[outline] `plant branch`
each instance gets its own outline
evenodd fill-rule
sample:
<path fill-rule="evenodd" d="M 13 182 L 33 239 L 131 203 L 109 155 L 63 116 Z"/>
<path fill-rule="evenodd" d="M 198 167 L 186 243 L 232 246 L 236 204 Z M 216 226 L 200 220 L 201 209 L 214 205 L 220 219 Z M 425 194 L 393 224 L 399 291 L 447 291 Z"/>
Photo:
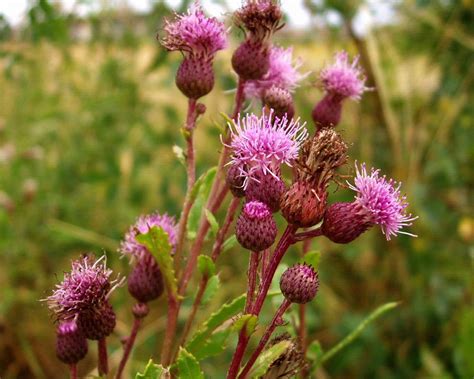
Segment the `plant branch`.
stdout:
<path fill-rule="evenodd" d="M 108 359 L 107 346 L 106 339 L 105 337 L 98 340 L 98 370 L 99 376 L 106 375 L 108 374 Z"/>

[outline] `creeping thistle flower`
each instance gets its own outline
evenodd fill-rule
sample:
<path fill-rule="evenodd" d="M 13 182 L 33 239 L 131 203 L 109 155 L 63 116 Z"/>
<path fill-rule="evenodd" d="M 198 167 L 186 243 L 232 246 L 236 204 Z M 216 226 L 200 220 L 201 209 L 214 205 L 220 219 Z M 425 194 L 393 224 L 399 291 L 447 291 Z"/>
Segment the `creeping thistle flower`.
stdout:
<path fill-rule="evenodd" d="M 177 235 L 175 219 L 165 213 L 162 215 L 156 212 L 148 215 L 143 215 L 138 218 L 134 225 L 131 226 L 126 234 L 124 239 L 121 243 L 119 250 L 122 254 L 130 256 L 134 258 L 140 258 L 149 253 L 144 245 L 140 244 L 136 239 L 137 235 L 146 233 L 153 227 L 161 227 L 168 235 L 169 242 L 173 249 L 176 247 L 177 239 Z"/>
<path fill-rule="evenodd" d="M 305 78 L 308 74 L 302 74 L 299 70 L 302 64 L 300 59 L 294 60 L 293 57 L 293 49 L 274 46 L 270 49 L 269 56 L 269 67 L 267 72 L 260 80 L 250 80 L 245 83 L 245 94 L 247 98 L 263 98 L 266 91 L 270 90 L 272 87 L 276 87 L 291 94 L 298 86 L 300 81 Z"/>
<path fill-rule="evenodd" d="M 401 229 L 406 226 L 410 226 L 416 218 L 405 212 L 408 205 L 405 196 L 400 193 L 400 183 L 380 175 L 380 171 L 372 168 L 369 173 L 363 163 L 360 167 L 356 165 L 356 176 L 353 185 L 349 183 L 349 187 L 357 193 L 352 203 L 335 203 L 327 209 L 322 227 L 323 234 L 333 241 L 339 243 L 347 243 L 352 241 L 371 226 L 379 225 L 387 240 L 398 234 L 414 235 Z"/>
<path fill-rule="evenodd" d="M 271 175 L 278 178 L 277 174 L 281 165 L 284 164 L 291 166 L 293 162 L 298 156 L 299 147 L 306 137 L 307 133 L 304 124 L 300 124 L 299 119 L 289 121 L 285 116 L 281 119 L 272 117 L 273 110 L 267 115 L 264 113 L 259 117 L 253 114 L 249 114 L 230 125 L 232 139 L 229 146 L 232 150 L 231 165 L 239 167 L 241 176 L 244 177 L 244 188 L 246 188 L 250 180 L 256 180 L 258 174 Z"/>
<path fill-rule="evenodd" d="M 318 128 L 336 126 L 340 121 L 342 109 L 342 101 L 346 98 L 350 98 L 354 100 L 359 100 L 364 92 L 370 89 L 365 86 L 365 77 L 358 63 L 359 58 L 357 57 L 350 64 L 347 52 L 341 51 L 335 55 L 335 63 L 327 66 L 320 72 L 320 79 L 322 86 L 326 93 L 322 100 L 317 103 L 312 112 L 312 117 L 315 123 Z"/>
<path fill-rule="evenodd" d="M 167 34 L 167 36 L 161 40 L 162 45 L 167 49 L 171 51 L 181 51 L 185 57 L 178 70 L 176 77 L 176 83 L 178 87 L 184 95 L 191 99 L 197 99 L 209 93 L 212 89 L 214 85 L 214 73 L 212 65 L 213 58 L 218 51 L 224 49 L 227 44 L 227 38 L 224 24 L 216 19 L 206 17 L 198 1 L 195 1 L 186 14 L 176 15 L 174 22 L 167 21 L 164 29 Z"/>
<path fill-rule="evenodd" d="M 87 340 L 80 329 L 78 327 L 76 321 L 65 321 L 60 323 L 57 329 L 56 352 L 58 359 L 67 364 L 75 364 L 81 360 L 86 356 L 88 349 Z"/>

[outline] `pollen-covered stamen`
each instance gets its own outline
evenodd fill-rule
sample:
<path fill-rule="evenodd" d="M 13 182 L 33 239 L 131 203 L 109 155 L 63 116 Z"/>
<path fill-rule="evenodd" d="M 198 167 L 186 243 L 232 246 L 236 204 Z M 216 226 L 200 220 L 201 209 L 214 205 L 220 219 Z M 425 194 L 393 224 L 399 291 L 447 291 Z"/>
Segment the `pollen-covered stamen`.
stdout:
<path fill-rule="evenodd" d="M 335 62 L 322 70 L 320 74 L 320 79 L 323 87 L 326 92 L 339 96 L 341 99 L 349 97 L 355 100 L 359 100 L 362 94 L 369 89 L 365 84 L 366 79 L 359 65 L 359 57 L 357 57 L 350 63 L 348 54 L 344 50 L 335 55 Z"/>
<path fill-rule="evenodd" d="M 368 172 L 364 163 L 359 167 L 356 163 L 356 176 L 354 181 L 354 185 L 348 183 L 351 189 L 357 192 L 354 202 L 358 204 L 366 213 L 366 216 L 374 223 L 379 225 L 388 241 L 393 236 L 400 234 L 415 235 L 400 230 L 406 226 L 410 226 L 417 217 L 413 217 L 405 211 L 408 205 L 406 197 L 400 193 L 401 184 L 391 179 L 387 180 L 385 176 L 379 176 L 380 171 L 373 168 Z"/>
<path fill-rule="evenodd" d="M 242 175 L 245 179 L 244 184 L 244 188 L 246 188 L 249 180 L 255 179 L 258 174 L 261 173 L 277 176 L 275 173 L 281 164 L 286 164 L 291 166 L 293 162 L 298 156 L 299 147 L 308 134 L 303 124 L 300 124 L 299 119 L 289 121 L 285 116 L 281 119 L 272 116 L 273 110 L 267 115 L 263 114 L 259 118 L 253 114 L 249 114 L 245 117 L 229 125 L 232 139 L 229 146 L 232 151 L 231 164 L 242 168 Z"/>
<path fill-rule="evenodd" d="M 193 57 L 198 57 L 210 59 L 214 56 L 216 52 L 225 48 L 227 44 L 227 38 L 224 24 L 215 18 L 210 18 L 206 17 L 198 1 L 196 1 L 189 9 L 187 13 L 179 15 L 175 14 L 175 20 L 166 22 L 164 29 L 168 35 L 160 41 L 164 47 L 171 51 L 178 50 L 188 54 Z"/>

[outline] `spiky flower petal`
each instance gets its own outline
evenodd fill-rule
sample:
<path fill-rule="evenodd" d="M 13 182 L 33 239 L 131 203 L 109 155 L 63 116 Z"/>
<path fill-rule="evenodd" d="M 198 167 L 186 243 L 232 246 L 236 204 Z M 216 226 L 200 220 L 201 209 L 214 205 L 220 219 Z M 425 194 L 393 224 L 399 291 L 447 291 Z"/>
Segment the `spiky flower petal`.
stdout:
<path fill-rule="evenodd" d="M 118 280 L 110 280 L 112 271 L 106 267 L 105 255 L 97 260 L 91 255 L 86 255 L 72 263 L 72 269 L 70 273 L 65 273 L 63 281 L 57 285 L 51 296 L 46 299 L 50 308 L 55 313 L 57 320 L 71 320 L 77 318 L 78 314 L 85 312 L 94 311 L 100 308 L 108 299 L 112 291 L 120 284 Z"/>
<path fill-rule="evenodd" d="M 269 68 L 265 75 L 260 80 L 250 80 L 245 83 L 245 94 L 247 98 L 262 98 L 267 90 L 273 87 L 273 86 L 287 91 L 291 93 L 298 87 L 300 81 L 306 77 L 308 73 L 304 74 L 298 72 L 302 64 L 301 59 L 293 60 L 293 49 L 274 46 L 273 46 L 269 53 Z"/>
<path fill-rule="evenodd" d="M 386 176 L 379 176 L 380 170 L 372 168 L 369 174 L 364 163 L 360 167 L 356 164 L 356 176 L 354 180 L 354 185 L 349 183 L 349 187 L 356 192 L 355 201 L 365 212 L 366 217 L 372 222 L 379 225 L 388 241 L 393 236 L 400 234 L 414 235 L 401 230 L 403 227 L 411 225 L 417 217 L 413 217 L 405 211 L 408 205 L 406 197 L 400 193 L 401 183 L 398 183 L 392 179 L 387 180 Z"/>
<path fill-rule="evenodd" d="M 335 62 L 331 65 L 329 65 L 322 70 L 320 74 L 320 79 L 326 92 L 345 98 L 349 97 L 358 101 L 363 93 L 369 89 L 365 85 L 365 79 L 363 72 L 358 63 L 359 57 L 355 58 L 351 64 L 349 61 L 349 55 L 344 51 L 335 54 Z"/>
<path fill-rule="evenodd" d="M 138 218 L 135 224 L 131 226 L 126 234 L 124 239 L 121 243 L 119 250 L 122 254 L 129 255 L 136 258 L 141 258 L 144 254 L 148 254 L 146 247 L 138 242 L 135 237 L 139 234 L 145 234 L 153 227 L 161 227 L 168 235 L 169 242 L 173 249 L 175 248 L 177 242 L 176 225 L 174 218 L 166 214 L 166 213 L 162 215 L 156 212 L 148 215 L 143 215 Z"/>
<path fill-rule="evenodd" d="M 224 24 L 215 18 L 210 18 L 206 17 L 199 2 L 197 1 L 192 4 L 187 13 L 183 14 L 176 14 L 174 21 L 167 21 L 164 29 L 168 35 L 160 41 L 166 49 L 173 51 L 178 50 L 188 54 L 193 57 L 212 58 L 216 52 L 225 48 L 227 44 L 226 30 Z"/>
<path fill-rule="evenodd" d="M 248 181 L 255 178 L 258 173 L 274 175 L 278 171 L 281 164 L 286 164 L 291 166 L 292 162 L 297 158 L 300 145 L 307 135 L 304 124 L 300 124 L 299 119 L 290 121 L 285 117 L 281 119 L 272 116 L 273 112 L 267 115 L 263 114 L 259 117 L 253 114 L 249 114 L 230 125 L 232 139 L 229 146 L 232 152 L 231 164 L 241 168 L 241 176 L 245 177 L 244 186 L 246 188 Z"/>

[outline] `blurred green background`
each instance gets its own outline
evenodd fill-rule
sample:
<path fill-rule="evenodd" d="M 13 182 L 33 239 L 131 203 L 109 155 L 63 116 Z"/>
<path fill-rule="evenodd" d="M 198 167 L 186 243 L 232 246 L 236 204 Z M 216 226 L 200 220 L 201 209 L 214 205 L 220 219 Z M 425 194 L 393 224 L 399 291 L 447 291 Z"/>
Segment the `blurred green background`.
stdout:
<path fill-rule="evenodd" d="M 474 247 L 473 193 L 474 183 L 473 83 L 474 69 L 474 3 L 470 1 L 393 1 L 390 21 L 373 25 L 362 34 L 357 33 L 357 14 L 378 2 L 328 0 L 303 2 L 311 24 L 306 29 L 288 27 L 277 33 L 276 42 L 284 46 L 294 45 L 295 55 L 303 58 L 303 70 L 312 72 L 295 94 L 297 112 L 312 130 L 310 111 L 322 94 L 315 85 L 317 73 L 334 52 L 343 48 L 360 56 L 373 91 L 365 95 L 360 103 L 346 102 L 340 130 L 351 146 L 350 157 L 382 168 L 384 172 L 402 181 L 414 214 L 420 216 L 411 229 L 419 238 L 400 237 L 387 243 L 378 230 L 372 230 L 350 245 L 340 246 L 321 239 L 313 242 L 312 248 L 322 250 L 320 273 L 323 285 L 317 299 L 307 307 L 310 339 L 317 339 L 326 350 L 353 329 L 373 309 L 388 301 L 401 301 L 401 305 L 369 326 L 360 338 L 317 372 L 320 378 L 474 378 Z M 185 117 L 186 101 L 174 86 L 174 76 L 181 54 L 167 54 L 154 40 L 164 18 L 174 10 L 159 0 L 145 13 L 135 13 L 130 7 L 97 1 L 93 12 L 81 16 L 47 0 L 31 0 L 21 23 L 13 25 L 0 14 L 0 378 L 65 378 L 67 370 L 54 356 L 54 326 L 47 307 L 38 300 L 46 297 L 81 251 L 107 252 L 109 263 L 117 272 L 126 273 L 129 265 L 115 252 L 122 235 L 139 214 L 157 210 L 178 216 L 185 189 L 185 170 L 173 153 L 172 145 L 184 145 L 179 131 Z M 230 66 L 231 48 L 217 55 L 215 66 L 217 76 L 215 91 L 202 100 L 208 108 L 197 130 L 198 175 L 215 163 L 219 152 L 219 112 L 230 112 L 235 82 Z M 222 286 L 210 309 L 244 291 L 247 254 L 237 247 L 220 259 Z M 140 370 L 151 355 L 157 355 L 165 320 L 165 305 L 162 300 L 156 303 L 142 333 L 129 372 Z M 124 287 L 112 295 L 119 317 L 116 335 L 127 335 L 131 319 L 131 302 Z M 202 362 L 210 378 L 223 378 L 232 350 L 231 346 L 226 356 Z M 90 353 L 79 369 L 84 376 L 95 367 L 95 355 Z M 112 362 L 119 362 L 121 350 L 119 338 L 111 338 Z M 352 196 L 341 188 L 330 196 L 332 201 Z M 286 256 L 288 263 L 294 262 L 300 252 L 296 248 Z M 234 28 L 231 47 L 235 47 L 241 37 Z M 184 10 L 188 0 L 173 9 Z M 186 303 L 183 318 L 190 309 Z"/>

